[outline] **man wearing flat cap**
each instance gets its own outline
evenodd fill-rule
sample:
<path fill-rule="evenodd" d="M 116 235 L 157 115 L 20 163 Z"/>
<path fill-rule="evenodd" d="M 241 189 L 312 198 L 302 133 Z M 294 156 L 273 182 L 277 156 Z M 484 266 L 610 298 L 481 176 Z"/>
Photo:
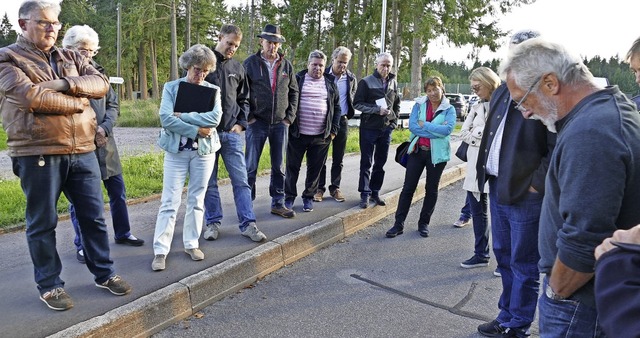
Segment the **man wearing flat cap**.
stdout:
<path fill-rule="evenodd" d="M 285 183 L 284 156 L 288 140 L 288 128 L 295 119 L 298 101 L 299 91 L 292 64 L 278 51 L 285 39 L 282 35 L 278 26 L 267 24 L 259 36 L 262 49 L 255 54 L 250 56 L 243 62 L 250 85 L 250 111 L 248 117 L 248 125 L 246 131 L 246 150 L 245 154 L 249 184 L 252 188 L 252 199 L 256 197 L 255 184 L 259 161 L 267 139 L 269 140 L 271 165 L 271 177 L 269 191 L 271 198 L 271 213 L 287 218 L 295 217 L 295 212 L 284 205 L 284 189 Z"/>

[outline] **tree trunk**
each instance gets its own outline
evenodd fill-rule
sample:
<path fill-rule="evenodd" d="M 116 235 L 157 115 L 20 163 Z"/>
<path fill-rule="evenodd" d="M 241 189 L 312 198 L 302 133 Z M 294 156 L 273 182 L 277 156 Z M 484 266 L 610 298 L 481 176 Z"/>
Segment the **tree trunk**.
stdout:
<path fill-rule="evenodd" d="M 152 38 L 150 45 L 151 68 L 152 76 L 152 93 L 151 97 L 154 99 L 158 99 L 160 97 L 159 92 L 159 88 L 158 69 L 157 62 L 156 41 Z"/>
<path fill-rule="evenodd" d="M 170 76 L 169 80 L 171 81 L 175 80 L 179 78 L 178 62 L 177 49 L 178 48 L 177 43 L 177 32 L 176 13 L 176 9 L 175 0 L 171 0 L 171 19 L 170 17 L 171 22 L 170 26 L 171 32 L 171 45 L 170 68 Z"/>
<path fill-rule="evenodd" d="M 191 0 L 185 0 L 185 9 L 186 13 L 185 22 L 185 49 L 190 47 L 191 45 Z"/>
<path fill-rule="evenodd" d="M 419 35 L 415 34 L 412 43 L 411 68 L 411 81 L 410 92 L 411 98 L 419 97 L 420 93 L 420 85 L 422 81 L 421 75 L 422 61 L 422 39 Z"/>
<path fill-rule="evenodd" d="M 140 94 L 140 99 L 145 100 L 148 98 L 148 92 L 146 70 L 146 57 L 145 53 L 144 42 L 140 42 L 138 52 L 138 71 L 139 83 L 138 81 Z"/>
<path fill-rule="evenodd" d="M 398 7 L 398 0 L 392 0 L 392 14 L 391 37 L 391 51 L 394 61 L 392 66 L 395 73 L 399 73 L 400 54 L 401 44 L 401 35 L 399 30 L 398 17 L 399 12 Z"/>
<path fill-rule="evenodd" d="M 125 80 L 126 94 L 125 96 L 130 100 L 134 99 L 133 94 L 133 88 L 132 79 L 128 78 Z"/>

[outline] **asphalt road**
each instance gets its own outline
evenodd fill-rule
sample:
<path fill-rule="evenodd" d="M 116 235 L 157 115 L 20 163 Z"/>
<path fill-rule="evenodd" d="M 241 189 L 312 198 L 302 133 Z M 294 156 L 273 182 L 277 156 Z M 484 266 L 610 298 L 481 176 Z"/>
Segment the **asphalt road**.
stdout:
<path fill-rule="evenodd" d="M 422 199 L 412 206 L 407 222 L 407 232 L 395 239 L 386 239 L 383 234 L 393 225 L 393 214 L 344 240 L 300 260 L 268 276 L 259 282 L 205 308 L 194 315 L 158 333 L 154 337 L 330 337 L 481 337 L 475 330 L 480 323 L 494 319 L 498 312 L 497 302 L 501 289 L 500 278 L 494 277 L 495 261 L 485 268 L 463 269 L 458 264 L 473 255 L 473 230 L 470 226 L 459 229 L 452 226 L 464 201 L 460 182 L 441 190 L 438 203 L 430 226 L 430 238 L 423 238 L 418 235 L 416 222 L 421 207 Z M 537 326 L 532 329 L 537 337 Z"/>

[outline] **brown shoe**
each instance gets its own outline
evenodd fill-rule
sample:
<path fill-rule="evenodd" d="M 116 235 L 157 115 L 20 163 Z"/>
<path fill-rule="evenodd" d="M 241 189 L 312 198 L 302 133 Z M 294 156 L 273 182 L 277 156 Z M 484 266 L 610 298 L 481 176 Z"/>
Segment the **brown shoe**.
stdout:
<path fill-rule="evenodd" d="M 316 202 L 321 202 L 323 199 L 323 192 L 321 191 L 317 191 L 313 198 L 313 201 Z"/>
<path fill-rule="evenodd" d="M 282 206 L 276 207 L 272 207 L 271 209 L 271 213 L 286 218 L 292 218 L 296 216 L 295 211 L 286 207 L 284 205 Z"/>
<path fill-rule="evenodd" d="M 339 189 L 335 189 L 334 191 L 330 193 L 333 198 L 338 202 L 344 202 L 346 199 Z"/>

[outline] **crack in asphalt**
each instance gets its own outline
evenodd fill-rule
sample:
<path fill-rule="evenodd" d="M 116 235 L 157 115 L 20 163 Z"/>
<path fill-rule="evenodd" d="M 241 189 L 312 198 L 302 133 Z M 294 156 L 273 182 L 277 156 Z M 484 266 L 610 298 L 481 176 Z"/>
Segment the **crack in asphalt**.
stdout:
<path fill-rule="evenodd" d="M 361 276 L 357 274 L 351 274 L 350 276 L 355 279 L 359 280 L 405 298 L 413 300 L 417 302 L 441 309 L 457 315 L 479 320 L 485 322 L 491 322 L 494 318 L 485 316 L 460 309 L 466 304 L 467 304 L 472 297 L 478 283 L 473 282 L 466 296 L 462 300 L 452 307 L 424 299 L 397 289 L 392 288 Z"/>

